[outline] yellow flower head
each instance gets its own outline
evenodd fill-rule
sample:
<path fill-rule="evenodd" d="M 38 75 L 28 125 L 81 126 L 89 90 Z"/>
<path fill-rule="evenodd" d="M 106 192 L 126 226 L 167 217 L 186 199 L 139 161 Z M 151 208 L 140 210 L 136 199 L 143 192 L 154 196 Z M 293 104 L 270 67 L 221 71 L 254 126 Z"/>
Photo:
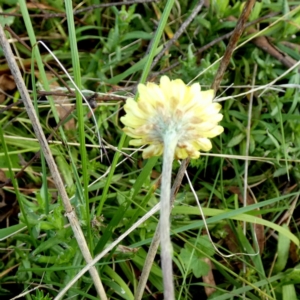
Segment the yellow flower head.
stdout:
<path fill-rule="evenodd" d="M 198 158 L 200 154 L 199 150 L 208 151 L 213 147 L 209 139 L 223 133 L 223 127 L 218 125 L 218 121 L 222 120 L 223 115 L 219 113 L 221 105 L 217 103 L 213 103 L 214 94 L 213 90 L 203 91 L 198 83 L 188 86 L 180 79 L 171 80 L 166 76 L 161 77 L 159 85 L 149 82 L 145 85 L 140 83 L 138 86 L 139 97 L 137 102 L 132 98 L 128 98 L 124 107 L 126 115 L 120 119 L 125 126 L 124 131 L 134 139 L 130 141 L 130 145 L 139 146 L 146 144 L 149 145 L 143 151 L 143 158 L 148 158 L 152 156 L 159 156 L 168 145 L 164 145 L 165 136 L 171 132 L 176 134 L 177 144 L 174 156 L 178 159 L 183 159 L 189 157 L 194 158 Z"/>

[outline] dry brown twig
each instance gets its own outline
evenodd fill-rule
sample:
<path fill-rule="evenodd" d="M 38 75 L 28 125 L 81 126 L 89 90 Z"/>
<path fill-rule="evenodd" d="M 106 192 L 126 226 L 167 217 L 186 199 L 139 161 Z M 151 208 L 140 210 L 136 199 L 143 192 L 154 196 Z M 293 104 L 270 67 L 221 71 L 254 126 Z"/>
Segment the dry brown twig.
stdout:
<path fill-rule="evenodd" d="M 228 44 L 216 75 L 214 79 L 214 81 L 212 85 L 212 90 L 213 88 L 215 92 L 218 90 L 220 84 L 228 65 L 233 52 L 235 49 L 239 39 L 244 30 L 246 21 L 255 3 L 255 0 L 247 0 L 241 15 L 240 16 L 237 22 L 237 24 L 232 34 Z"/>
<path fill-rule="evenodd" d="M 259 36 L 252 40 L 255 45 L 275 58 L 285 66 L 288 68 L 290 68 L 295 65 L 298 62 L 292 58 L 288 55 L 280 51 L 269 41 L 267 37 L 263 36 Z M 254 29 L 249 29 L 249 33 L 255 33 L 258 32 Z M 298 71 L 300 72 L 300 68 Z"/>
<path fill-rule="evenodd" d="M 66 214 L 71 226 L 79 247 L 86 262 L 88 263 L 93 260 L 75 212 L 72 207 L 67 194 L 61 177 L 44 134 L 40 123 L 25 85 L 20 71 L 17 65 L 13 54 L 2 27 L 0 24 L 0 43 L 9 66 L 19 91 L 28 115 L 31 121 L 35 133 L 38 139 L 52 176 L 63 202 L 65 208 Z M 102 300 L 106 300 L 107 297 L 97 270 L 94 266 L 91 266 L 89 270 L 97 291 Z"/>

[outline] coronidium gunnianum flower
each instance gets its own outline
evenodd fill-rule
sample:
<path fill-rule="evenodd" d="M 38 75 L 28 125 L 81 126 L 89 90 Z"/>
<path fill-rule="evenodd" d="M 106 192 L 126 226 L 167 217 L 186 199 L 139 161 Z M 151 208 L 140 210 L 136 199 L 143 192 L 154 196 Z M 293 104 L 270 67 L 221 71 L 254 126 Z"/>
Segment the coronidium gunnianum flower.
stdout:
<path fill-rule="evenodd" d="M 224 128 L 218 125 L 219 121 L 222 120 L 223 115 L 219 113 L 221 105 L 217 103 L 213 103 L 214 94 L 213 90 L 202 91 L 200 86 L 197 82 L 188 87 L 181 79 L 171 80 L 166 76 L 162 76 L 159 85 L 149 82 L 145 85 L 139 83 L 138 88 L 139 97 L 136 103 L 133 98 L 128 98 L 124 107 L 126 115 L 121 118 L 122 123 L 125 125 L 124 132 L 132 138 L 130 145 L 138 146 L 149 145 L 143 151 L 143 158 L 148 158 L 152 156 L 158 156 L 162 154 L 164 149 L 164 137 L 170 130 L 175 131 L 178 140 L 175 152 L 175 159 L 198 158 L 200 154 L 199 150 L 208 151 L 212 148 L 210 139 L 222 133 Z"/>

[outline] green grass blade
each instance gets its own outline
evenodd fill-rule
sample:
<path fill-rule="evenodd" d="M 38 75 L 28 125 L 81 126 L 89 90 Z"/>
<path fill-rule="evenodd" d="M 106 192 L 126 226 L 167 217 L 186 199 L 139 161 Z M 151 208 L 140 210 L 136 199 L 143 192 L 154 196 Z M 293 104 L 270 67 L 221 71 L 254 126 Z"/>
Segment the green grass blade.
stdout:
<path fill-rule="evenodd" d="M 88 188 L 89 176 L 88 171 L 87 156 L 85 144 L 84 118 L 82 98 L 80 94 L 76 89 L 76 100 L 77 116 L 79 133 L 81 164 L 83 183 L 83 187 L 84 201 L 86 208 L 86 219 L 87 237 L 90 250 L 93 249 L 93 242 L 91 230 L 91 225 L 89 213 L 90 209 L 89 207 Z M 69 36 L 70 46 L 71 50 L 72 64 L 74 72 L 74 79 L 75 83 L 80 90 L 81 88 L 81 80 L 80 65 L 77 44 L 74 21 L 72 1 L 65 1 L 67 19 Z"/>

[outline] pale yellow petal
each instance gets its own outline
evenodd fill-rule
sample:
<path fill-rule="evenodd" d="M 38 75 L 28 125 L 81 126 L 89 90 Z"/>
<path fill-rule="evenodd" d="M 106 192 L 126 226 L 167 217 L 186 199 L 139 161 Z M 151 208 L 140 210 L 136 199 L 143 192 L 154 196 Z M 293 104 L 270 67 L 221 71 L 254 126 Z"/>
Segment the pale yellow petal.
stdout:
<path fill-rule="evenodd" d="M 135 102 L 133 98 L 128 98 L 126 101 L 125 106 L 124 104 L 124 109 L 127 113 L 133 111 L 137 108 L 137 105 L 136 100 Z"/>
<path fill-rule="evenodd" d="M 198 140 L 194 142 L 195 146 L 195 148 L 205 151 L 207 151 L 211 150 L 212 146 L 211 141 L 207 138 L 199 138 Z"/>
<path fill-rule="evenodd" d="M 197 124 L 196 129 L 199 133 L 201 136 L 202 132 L 208 132 L 214 129 L 216 125 L 214 123 L 206 122 L 202 122 L 204 123 Z"/>
<path fill-rule="evenodd" d="M 160 81 L 160 88 L 166 100 L 165 105 L 167 107 L 171 110 L 176 110 L 177 107 L 184 101 L 187 90 L 187 87 L 181 79 L 171 80 L 166 76 L 163 76 Z"/>
<path fill-rule="evenodd" d="M 148 102 L 156 108 L 162 104 L 160 103 L 165 103 L 166 101 L 165 97 L 162 91 L 159 86 L 153 83 L 147 83 L 147 86 L 140 84 L 138 85 L 139 97 L 139 101 L 144 101 Z"/>
<path fill-rule="evenodd" d="M 218 125 L 219 126 L 216 126 L 210 130 L 209 131 L 205 131 L 201 133 L 202 136 L 208 138 L 213 138 L 221 134 L 224 130 L 224 128 L 223 127 Z"/>
<path fill-rule="evenodd" d="M 193 85 L 186 88 L 186 92 L 185 97 L 181 104 L 182 105 L 188 110 L 188 109 L 192 104 L 192 106 L 199 101 L 201 93 L 201 88 L 199 84 L 200 83 L 194 83 Z"/>
<path fill-rule="evenodd" d="M 130 145 L 137 146 L 148 145 L 143 151 L 143 157 L 146 158 L 163 154 L 164 147 L 163 143 L 164 135 L 173 130 L 178 134 L 178 143 L 175 152 L 175 157 L 181 159 L 189 157 L 194 158 L 198 158 L 200 154 L 199 150 L 208 151 L 213 147 L 210 139 L 218 135 L 224 131 L 223 127 L 217 124 L 222 120 L 221 105 L 217 103 L 213 103 L 214 94 L 214 90 L 202 91 L 198 83 L 188 86 L 180 79 L 171 80 L 166 76 L 162 76 L 159 85 L 149 82 L 145 85 L 140 83 L 138 86 L 139 97 L 136 103 L 132 98 L 128 98 L 124 107 L 126 115 L 120 119 L 125 126 L 124 131 L 134 139 L 130 141 Z"/>
<path fill-rule="evenodd" d="M 151 116 L 156 114 L 156 107 L 153 105 L 154 104 L 147 101 L 138 101 L 137 104 L 140 110 L 141 110 L 146 114 L 148 118 L 151 117 Z"/>
<path fill-rule="evenodd" d="M 182 105 L 183 101 L 184 103 L 184 98 L 186 94 L 187 87 L 181 79 L 178 79 L 171 81 L 171 90 L 169 91 L 171 104 L 173 109 L 178 105 Z"/>
<path fill-rule="evenodd" d="M 141 126 L 145 123 L 145 119 L 142 119 L 129 114 L 126 115 L 120 118 L 121 122 L 126 126 L 134 128 L 136 128 Z"/>
<path fill-rule="evenodd" d="M 143 155 L 142 155 L 144 159 L 146 159 L 154 156 L 158 156 L 162 155 L 163 151 L 163 145 L 161 144 L 157 145 L 150 145 L 146 148 L 143 151 Z"/>
<path fill-rule="evenodd" d="M 198 115 L 208 115 L 206 116 L 217 114 L 221 109 L 221 105 L 217 103 L 210 103 L 212 104 L 204 105 L 199 105 L 195 107 L 194 113 Z"/>
<path fill-rule="evenodd" d="M 148 117 L 146 113 L 142 110 L 140 108 L 138 104 L 134 99 L 130 98 L 129 97 L 126 101 L 126 104 L 124 105 L 124 109 L 127 114 L 131 114 L 139 118 L 146 119 Z"/>
<path fill-rule="evenodd" d="M 148 141 L 152 139 L 150 139 L 148 134 L 149 130 L 147 129 L 148 127 L 148 125 L 144 125 L 136 129 L 129 127 L 124 127 L 123 130 L 125 133 L 134 138 L 143 138 L 143 140 Z"/>
<path fill-rule="evenodd" d="M 208 90 L 206 91 L 201 91 L 201 102 L 212 102 L 212 101 L 214 98 L 214 90 Z"/>
<path fill-rule="evenodd" d="M 175 151 L 175 155 L 176 159 L 184 159 L 188 157 L 188 155 L 187 151 L 183 148 L 177 147 Z"/>
<path fill-rule="evenodd" d="M 166 76 L 162 76 L 160 79 L 160 84 L 159 86 L 166 99 L 169 98 L 170 92 L 172 87 L 170 79 Z"/>

